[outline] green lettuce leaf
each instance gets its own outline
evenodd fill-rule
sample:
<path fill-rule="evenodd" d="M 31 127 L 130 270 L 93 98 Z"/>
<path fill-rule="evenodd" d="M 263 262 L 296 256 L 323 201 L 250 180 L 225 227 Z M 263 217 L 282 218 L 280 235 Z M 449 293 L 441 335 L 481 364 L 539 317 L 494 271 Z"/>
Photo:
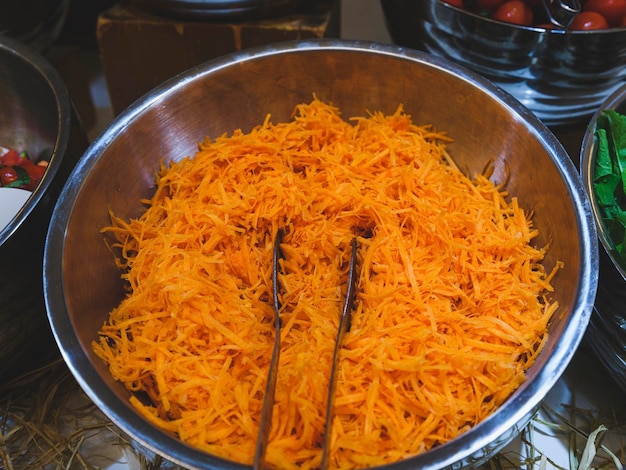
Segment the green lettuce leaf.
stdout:
<path fill-rule="evenodd" d="M 593 171 L 594 175 L 593 183 L 596 199 L 599 205 L 604 226 L 616 252 L 616 257 L 621 260 L 622 264 L 626 264 L 626 116 L 619 113 L 614 110 L 606 110 L 599 115 L 596 126 L 595 135 L 597 142 L 597 147 Z"/>

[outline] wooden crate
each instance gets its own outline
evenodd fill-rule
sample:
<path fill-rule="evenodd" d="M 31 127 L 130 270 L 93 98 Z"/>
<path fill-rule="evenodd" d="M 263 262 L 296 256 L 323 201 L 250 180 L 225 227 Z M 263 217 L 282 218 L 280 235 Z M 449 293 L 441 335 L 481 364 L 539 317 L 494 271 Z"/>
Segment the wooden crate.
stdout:
<path fill-rule="evenodd" d="M 126 4 L 116 4 L 99 14 L 97 22 L 97 41 L 104 74 L 113 112 L 115 116 L 138 98 L 167 79 L 196 65 L 225 54 L 260 45 L 290 40 L 310 39 L 339 36 L 338 0 L 305 0 L 295 13 L 278 18 L 234 23 L 183 20 L 158 16 Z"/>

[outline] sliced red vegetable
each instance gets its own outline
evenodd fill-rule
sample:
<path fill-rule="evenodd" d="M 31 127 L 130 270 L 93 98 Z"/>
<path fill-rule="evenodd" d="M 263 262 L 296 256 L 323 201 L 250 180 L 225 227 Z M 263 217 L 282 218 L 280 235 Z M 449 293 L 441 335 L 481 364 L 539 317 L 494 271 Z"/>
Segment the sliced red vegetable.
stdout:
<path fill-rule="evenodd" d="M 10 166 L 19 164 L 21 157 L 19 153 L 14 149 L 10 149 L 0 157 L 0 165 Z"/>
<path fill-rule="evenodd" d="M 11 187 L 29 190 L 34 190 L 41 180 L 46 170 L 47 162 L 43 161 L 36 164 L 29 157 L 26 152 L 19 152 L 14 149 L 10 149 L 0 156 L 0 186 L 7 187 Z"/>

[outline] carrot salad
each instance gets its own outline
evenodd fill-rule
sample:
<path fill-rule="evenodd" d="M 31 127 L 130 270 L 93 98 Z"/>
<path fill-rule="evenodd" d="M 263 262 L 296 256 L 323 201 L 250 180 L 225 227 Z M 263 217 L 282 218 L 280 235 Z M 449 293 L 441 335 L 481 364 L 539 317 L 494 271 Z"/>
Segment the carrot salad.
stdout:
<path fill-rule="evenodd" d="M 330 456 L 334 468 L 361 468 L 399 461 L 454 439 L 495 411 L 525 379 L 525 373 L 540 351 L 547 337 L 547 325 L 558 306 L 549 298 L 552 278 L 561 265 L 546 270 L 542 264 L 547 247 L 536 248 L 530 243 L 538 234 L 528 213 L 486 174 L 468 177 L 455 167 L 445 148 L 451 140 L 445 133 L 414 124 L 401 105 L 391 116 L 376 112 L 344 121 L 338 108 L 317 99 L 296 106 L 291 121 L 275 124 L 270 117 L 247 134 L 241 130 L 199 143 L 198 153 L 159 168 L 156 192 L 139 218 L 124 220 L 111 213 L 112 224 L 104 229 L 121 253 L 116 260 L 129 291 L 104 325 L 92 348 L 108 364 L 111 374 L 132 392 L 131 403 L 150 421 L 204 451 L 250 465 L 253 459 L 274 335 L 272 296 L 272 249 L 277 230 L 284 229 L 280 281 L 281 319 L 281 352 L 266 462 L 278 468 L 313 468 L 319 466 L 332 353 L 347 282 L 351 240 L 356 234 L 359 244 L 358 281 L 351 329 L 345 338 L 339 362 Z"/>

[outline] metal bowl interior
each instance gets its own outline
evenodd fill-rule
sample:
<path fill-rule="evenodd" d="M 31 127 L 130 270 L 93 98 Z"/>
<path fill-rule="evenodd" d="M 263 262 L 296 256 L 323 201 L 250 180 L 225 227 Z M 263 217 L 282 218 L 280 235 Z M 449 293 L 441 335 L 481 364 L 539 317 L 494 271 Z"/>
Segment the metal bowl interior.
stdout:
<path fill-rule="evenodd" d="M 76 161 L 87 146 L 86 137 L 74 113 L 67 89 L 54 68 L 39 54 L 19 41 L 0 36 L 0 146 L 27 151 L 30 156 L 47 159 L 49 164 L 42 180 L 18 212 L 0 232 L 0 254 L 3 260 L 0 267 L 0 377 L 6 378 L 10 374 L 19 372 L 36 356 L 44 351 L 43 344 L 54 344 L 45 313 L 42 282 L 42 268 L 45 237 L 56 199 Z"/>
<path fill-rule="evenodd" d="M 561 31 L 502 23 L 455 7 L 438 0 L 427 0 L 416 2 L 409 0 L 380 0 L 387 26 L 393 39 L 397 44 L 423 50 L 455 61 L 481 74 L 502 87 L 535 113 L 545 124 L 552 126 L 588 121 L 601 103 L 615 90 L 626 82 L 626 28 L 589 31 Z"/>
<path fill-rule="evenodd" d="M 584 333 L 593 304 L 597 279 L 597 239 L 587 198 L 570 158 L 551 132 L 523 106 L 479 75 L 434 56 L 400 48 L 360 42 L 320 40 L 272 45 L 220 58 L 183 73 L 141 98 L 117 118 L 89 148 L 69 180 L 55 210 L 47 240 L 44 264 L 46 303 L 52 329 L 66 362 L 87 394 L 118 425 L 145 446 L 186 467 L 240 468 L 244 466 L 198 452 L 148 424 L 128 404 L 129 392 L 111 378 L 104 364 L 93 354 L 90 345 L 109 312 L 125 294 L 113 257 L 99 230 L 109 223 L 109 207 L 122 217 L 137 217 L 142 210 L 139 200 L 152 195 L 157 164 L 194 154 L 199 141 L 238 129 L 248 131 L 271 113 L 274 122 L 289 120 L 295 104 L 311 101 L 313 94 L 340 107 L 345 117 L 364 114 L 370 109 L 392 114 L 401 102 L 416 123 L 431 124 L 437 129 L 446 131 L 456 140 L 449 148 L 459 167 L 479 173 L 490 160 L 495 164 L 494 180 L 503 182 L 510 170 L 507 191 L 519 197 L 522 206 L 534 211 L 535 223 L 541 233 L 538 245 L 550 244 L 547 265 L 563 260 L 566 267 L 555 279 L 555 296 L 562 311 L 550 325 L 550 336 L 542 353 L 528 373 L 528 379 L 495 414 L 459 438 L 436 449 L 388 468 L 440 468 L 455 464 L 481 463 L 517 435 L 569 362 Z"/>

